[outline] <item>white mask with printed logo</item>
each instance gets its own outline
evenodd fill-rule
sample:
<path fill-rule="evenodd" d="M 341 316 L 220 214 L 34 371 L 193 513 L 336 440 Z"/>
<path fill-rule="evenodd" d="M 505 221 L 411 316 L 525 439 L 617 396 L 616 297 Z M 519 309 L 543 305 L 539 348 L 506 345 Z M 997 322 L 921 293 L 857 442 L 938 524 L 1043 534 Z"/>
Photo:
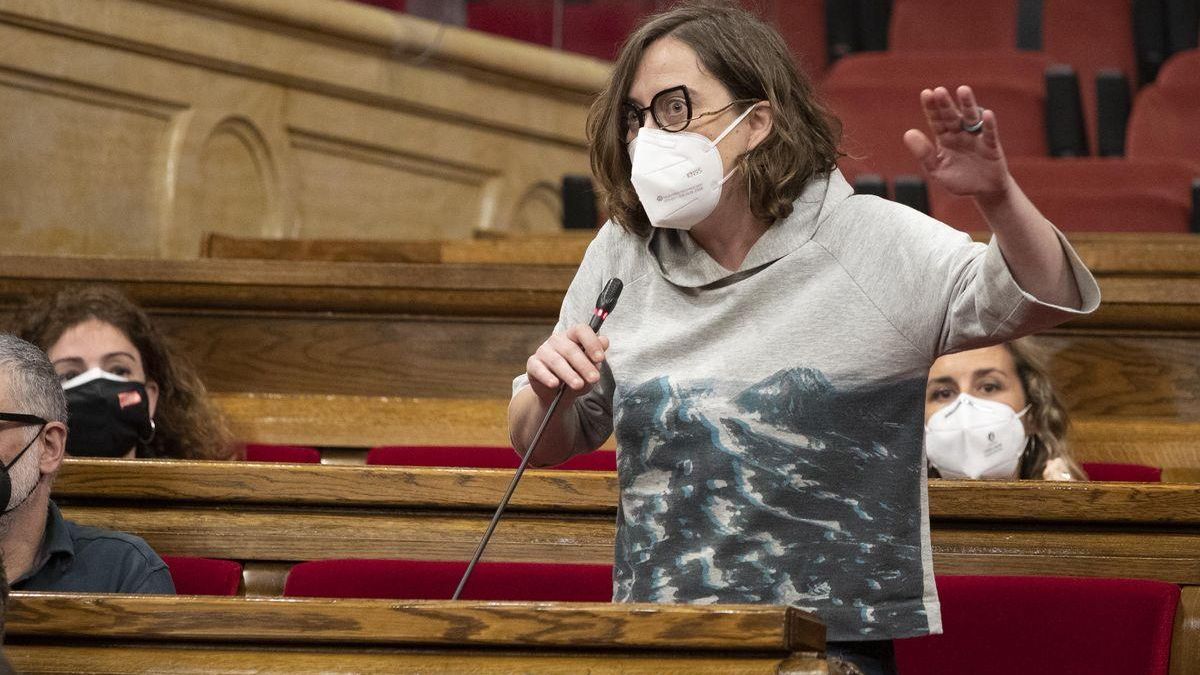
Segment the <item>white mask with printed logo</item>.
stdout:
<path fill-rule="evenodd" d="M 1028 440 L 1020 418 L 1029 410 L 1029 406 L 1018 413 L 1005 403 L 980 399 L 964 393 L 953 402 L 932 415 L 925 426 L 925 445 L 927 457 L 943 478 L 993 479 L 1010 480 L 1018 477 L 1020 460 Z"/>
<path fill-rule="evenodd" d="M 717 144 L 741 122 L 756 106 L 751 106 L 734 120 L 716 139 L 712 140 L 698 133 L 684 131 L 671 132 L 643 127 L 629 144 L 629 152 L 632 162 L 631 181 L 651 224 L 656 227 L 688 230 L 711 214 L 719 203 L 722 186 L 734 173 L 722 176 L 723 166 Z"/>

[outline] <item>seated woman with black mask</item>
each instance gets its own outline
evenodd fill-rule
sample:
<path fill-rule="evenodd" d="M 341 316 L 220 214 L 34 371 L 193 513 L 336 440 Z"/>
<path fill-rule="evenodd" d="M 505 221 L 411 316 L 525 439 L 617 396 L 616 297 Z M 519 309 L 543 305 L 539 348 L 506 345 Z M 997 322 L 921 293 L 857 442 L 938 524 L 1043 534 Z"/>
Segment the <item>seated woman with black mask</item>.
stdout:
<path fill-rule="evenodd" d="M 21 337 L 45 350 L 63 382 L 69 409 L 68 455 L 125 458 L 236 459 L 241 449 L 233 444 L 223 416 L 208 399 L 206 389 L 186 358 L 174 351 L 146 313 L 114 287 L 95 286 L 69 288 L 30 303 L 18 316 Z"/>

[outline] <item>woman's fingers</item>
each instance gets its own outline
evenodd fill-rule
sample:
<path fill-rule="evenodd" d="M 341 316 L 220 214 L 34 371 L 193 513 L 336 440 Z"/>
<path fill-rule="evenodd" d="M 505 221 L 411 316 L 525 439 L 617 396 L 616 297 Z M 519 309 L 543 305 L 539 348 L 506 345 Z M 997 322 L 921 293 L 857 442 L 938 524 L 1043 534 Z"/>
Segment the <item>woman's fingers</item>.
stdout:
<path fill-rule="evenodd" d="M 599 336 L 588 327 L 582 324 L 578 324 L 568 329 L 566 336 L 579 345 L 590 360 L 595 364 L 600 363 L 604 358 L 604 353 L 607 348 L 601 341 Z"/>
<path fill-rule="evenodd" d="M 998 127 L 995 113 L 991 110 L 986 109 L 982 111 L 983 129 L 983 140 L 986 146 L 994 150 L 998 150 L 999 146 L 998 133 Z"/>
<path fill-rule="evenodd" d="M 924 167 L 927 172 L 932 171 L 936 166 L 936 151 L 933 144 L 925 134 L 916 129 L 910 129 L 903 135 L 903 141 L 920 164 Z"/>
<path fill-rule="evenodd" d="M 563 383 L 574 392 L 583 393 L 600 380 L 599 364 L 603 362 L 610 343 L 608 337 L 596 335 L 587 325 L 579 324 L 568 329 L 565 333 L 553 335 L 543 343 L 527 361 L 527 373 L 532 384 L 540 385 L 545 390 L 553 390 Z"/>
<path fill-rule="evenodd" d="M 552 374 L 568 387 L 576 391 L 583 389 L 586 385 L 584 378 L 576 364 L 581 360 L 587 364 L 587 360 L 576 347 L 575 354 L 564 354 L 560 351 L 561 346 L 557 345 L 551 346 L 550 342 L 561 336 L 554 336 L 538 350 L 536 355 Z"/>
<path fill-rule="evenodd" d="M 981 115 L 982 111 L 978 106 L 972 90 L 969 86 L 959 86 L 956 92 L 958 99 L 958 103 L 961 113 L 961 122 L 964 127 L 975 125 L 981 120 Z"/>
<path fill-rule="evenodd" d="M 542 361 L 536 354 L 527 360 L 527 374 L 530 380 L 531 384 L 538 384 L 547 389 L 552 389 L 557 388 L 560 383 L 558 379 Z"/>

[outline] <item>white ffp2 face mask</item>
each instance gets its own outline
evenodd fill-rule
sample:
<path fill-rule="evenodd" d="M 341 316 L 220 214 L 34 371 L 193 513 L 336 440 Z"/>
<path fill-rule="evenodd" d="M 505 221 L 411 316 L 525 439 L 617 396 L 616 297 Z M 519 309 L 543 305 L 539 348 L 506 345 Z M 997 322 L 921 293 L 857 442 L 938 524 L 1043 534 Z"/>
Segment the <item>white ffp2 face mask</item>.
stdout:
<path fill-rule="evenodd" d="M 990 479 L 1010 480 L 1018 477 L 1020 460 L 1028 440 L 1020 418 L 1029 410 L 1028 406 L 1018 413 L 1005 403 L 980 399 L 964 393 L 954 401 L 931 416 L 925 427 L 925 444 L 927 457 L 943 478 Z"/>
<path fill-rule="evenodd" d="M 632 164 L 631 181 L 652 225 L 656 227 L 687 230 L 710 215 L 719 203 L 722 186 L 734 173 L 722 176 L 723 166 L 717 144 L 741 122 L 756 106 L 751 106 L 740 115 L 713 141 L 698 133 L 684 131 L 672 132 L 642 127 L 628 146 Z"/>

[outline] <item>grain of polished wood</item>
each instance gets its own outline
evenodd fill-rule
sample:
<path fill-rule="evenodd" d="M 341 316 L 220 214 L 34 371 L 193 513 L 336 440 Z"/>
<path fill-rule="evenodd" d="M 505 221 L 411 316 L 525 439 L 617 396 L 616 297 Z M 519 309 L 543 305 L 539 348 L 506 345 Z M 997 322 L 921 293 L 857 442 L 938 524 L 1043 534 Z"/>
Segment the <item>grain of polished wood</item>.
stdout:
<path fill-rule="evenodd" d="M 492 515 L 483 511 L 463 512 L 419 510 L 302 510 L 282 508 L 213 505 L 208 507 L 156 507 L 152 505 L 96 506 L 67 502 L 60 505 L 64 516 L 76 523 L 134 533 L 142 537 L 160 554 L 268 561 L 297 561 L 343 558 L 404 558 L 438 560 L 469 560 Z M 487 559 L 504 561 L 601 563 L 612 562 L 615 530 L 612 517 L 519 512 L 507 515 L 497 528 L 487 550 Z"/>
<path fill-rule="evenodd" d="M 1189 586 L 1181 589 L 1181 596 L 1171 648 L 1170 675 L 1191 675 L 1200 671 L 1200 587 Z"/>
<path fill-rule="evenodd" d="M 524 371 L 525 360 L 552 329 L 573 270 L 562 266 L 349 263 L 212 260 L 180 262 L 60 258 L 0 257 L 0 327 L 9 323 L 12 309 L 32 294 L 44 294 L 73 283 L 114 282 L 143 304 L 197 365 L 210 390 L 467 398 L 507 398 L 512 378 Z M 1106 302 L 1095 316 L 1073 321 L 1036 338 L 1049 352 L 1050 372 L 1074 416 L 1166 417 L 1200 421 L 1200 298 L 1195 297 L 1200 277 L 1147 261 L 1129 260 L 1129 270 L 1102 273 Z"/>
<path fill-rule="evenodd" d="M 244 463 L 95 460 L 68 459 L 55 495 L 66 516 L 83 524 L 123 530 L 142 536 L 160 553 L 271 562 L 349 557 L 463 560 L 470 556 L 488 521 L 495 493 L 506 481 L 505 471 L 261 465 Z M 1148 578 L 1200 585 L 1200 485 L 1085 483 L 930 481 L 929 494 L 935 565 L 958 574 L 1054 574 Z M 532 474 L 531 491 L 501 523 L 487 553 L 491 560 L 607 563 L 613 559 L 615 489 L 611 473 L 537 471 Z M 370 490 L 356 489 L 358 476 Z"/>
<path fill-rule="evenodd" d="M 365 467 L 160 460 L 116 460 L 67 458 L 53 487 L 54 498 L 64 503 L 174 502 L 188 507 L 209 504 L 239 504 L 301 508 L 351 509 L 373 507 L 443 511 L 488 510 L 498 503 L 513 473 L 509 470 L 426 467 Z M 1114 525 L 1130 523 L 1200 526 L 1200 485 L 1184 484 L 1027 481 L 1012 482 L 932 480 L 929 484 L 930 517 L 939 522 L 965 521 L 1068 522 Z M 618 486 L 616 475 L 612 472 L 531 470 L 526 473 L 511 503 L 516 511 L 593 514 L 607 519 L 615 515 Z"/>
<path fill-rule="evenodd" d="M 238 237 L 212 233 L 206 238 L 202 256 L 211 258 L 310 261 L 415 263 L 455 263 L 517 265 L 554 265 L 578 267 L 594 232 L 586 231 L 581 234 L 565 233 L 554 236 L 529 235 L 519 237 L 458 240 L 410 241 L 319 240 L 309 239 L 273 239 Z"/>
<path fill-rule="evenodd" d="M 607 603 L 539 603 L 451 601 L 398 601 L 189 597 L 32 593 L 17 592 L 12 595 L 6 617 L 6 632 L 12 636 L 32 635 L 61 638 L 115 638 L 145 640 L 204 641 L 217 639 L 230 642 L 290 644 L 354 643 L 384 645 L 431 645 L 528 647 L 559 647 L 576 649 L 655 648 L 671 651 L 717 650 L 734 652 L 824 650 L 824 626 L 809 615 L 794 608 L 763 605 L 733 605 L 711 606 Z"/>
<path fill-rule="evenodd" d="M 493 510 L 507 490 L 513 471 L 494 469 L 306 465 L 242 462 L 151 460 L 104 460 L 67 458 L 52 488 L 55 499 L 62 501 L 164 501 L 200 504 L 245 504 L 324 507 L 342 509 L 357 507 L 392 507 L 404 509 Z M 616 475 L 612 472 L 536 470 L 526 471 L 510 505 L 514 511 L 569 512 L 595 512 L 613 516 L 618 488 Z"/>
<path fill-rule="evenodd" d="M 155 673 L 165 675 L 244 675 L 248 672 L 299 675 L 508 675 L 515 673 L 546 675 L 581 672 L 598 675 L 827 675 L 826 662 L 813 655 L 782 660 L 776 657 L 715 654 L 700 656 L 637 652 L 528 652 L 408 650 L 373 648 L 358 653 L 351 648 L 334 649 L 291 648 L 286 651 L 223 647 L 184 648 L 139 644 L 110 644 L 104 647 L 18 644 L 5 644 L 5 653 L 17 671 L 29 675 L 102 675 Z"/>

